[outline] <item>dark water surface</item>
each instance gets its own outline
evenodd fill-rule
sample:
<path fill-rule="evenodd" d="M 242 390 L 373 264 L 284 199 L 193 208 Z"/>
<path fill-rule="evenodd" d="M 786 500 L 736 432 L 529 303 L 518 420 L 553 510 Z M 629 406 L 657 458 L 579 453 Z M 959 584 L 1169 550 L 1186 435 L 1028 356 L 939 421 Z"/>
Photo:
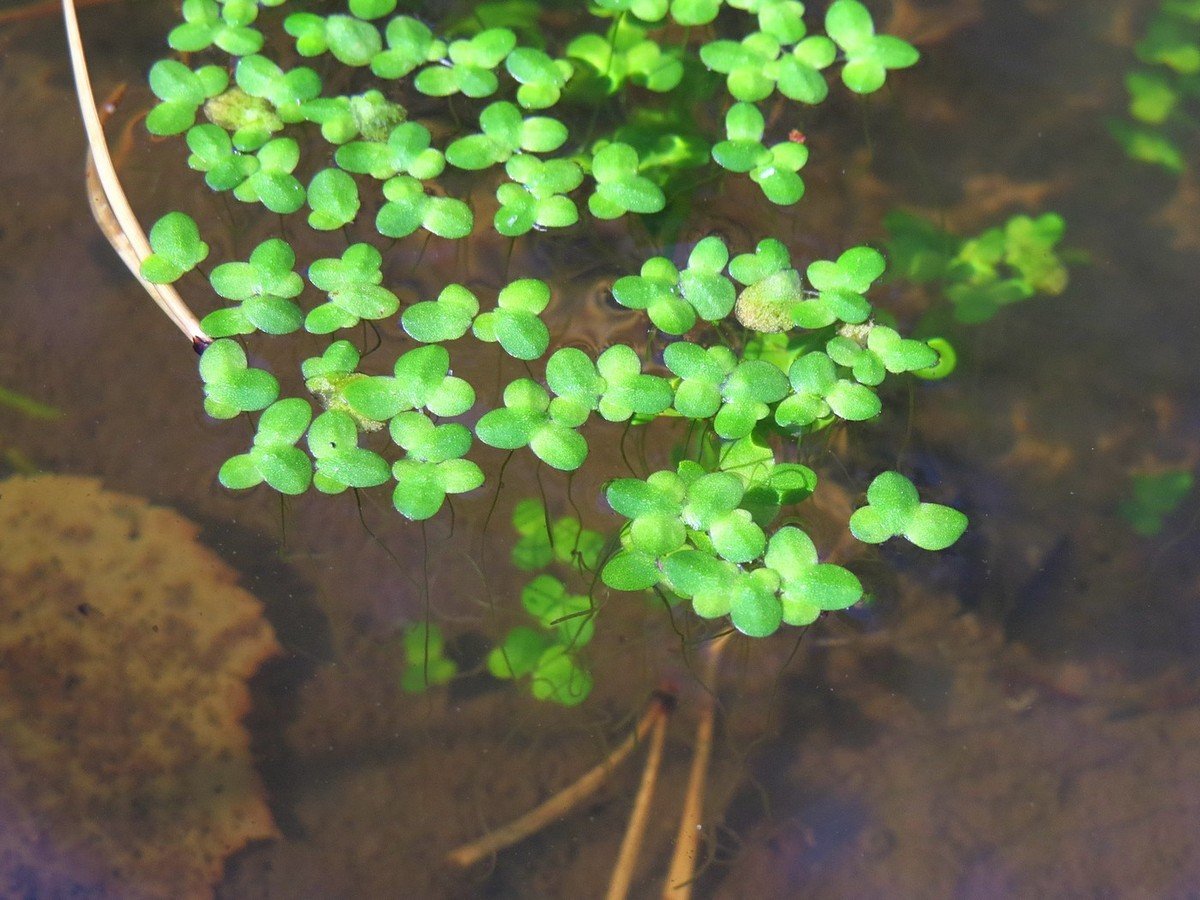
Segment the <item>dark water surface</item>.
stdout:
<path fill-rule="evenodd" d="M 720 716 L 705 815 L 710 862 L 696 882 L 700 897 L 1193 896 L 1200 891 L 1200 686 L 1194 661 L 1200 638 L 1200 501 L 1189 495 L 1156 538 L 1139 537 L 1117 513 L 1134 473 L 1195 467 L 1200 451 L 1196 339 L 1200 329 L 1200 186 L 1126 162 L 1103 123 L 1122 112 L 1130 45 L 1155 4 L 1053 0 L 897 0 L 892 28 L 920 46 L 924 61 L 866 104 L 835 96 L 799 123 L 810 136 L 807 196 L 789 212 L 747 216 L 745 192 L 715 185 L 686 224 L 684 240 L 716 229 L 742 250 L 769 233 L 788 238 L 796 259 L 827 256 L 860 241 L 880 243 L 882 215 L 897 206 L 921 211 L 960 234 L 974 234 L 1017 213 L 1061 212 L 1075 260 L 1065 295 L 1032 300 L 956 336 L 962 359 L 954 378 L 897 395 L 896 412 L 834 444 L 815 464 L 830 486 L 822 505 L 836 521 L 878 468 L 898 464 L 938 498 L 968 512 L 972 529 L 952 551 L 937 556 L 885 549 L 855 562 L 878 599 L 867 613 L 824 619 L 797 647 L 794 634 L 732 644 L 719 683 Z M 45 471 L 86 475 L 185 513 L 263 601 L 289 656 L 256 683 L 255 743 L 281 837 L 235 854 L 218 889 L 220 897 L 599 896 L 605 889 L 639 777 L 637 761 L 573 815 L 467 875 L 440 865 L 444 854 L 542 801 L 602 758 L 665 679 L 680 695 L 633 895 L 657 897 L 675 833 L 702 689 L 663 609 L 623 595 L 606 598 L 590 660 L 597 688 L 581 708 L 560 710 L 472 675 L 425 696 L 402 693 L 400 629 L 431 611 L 464 669 L 479 668 L 483 647 L 512 626 L 521 578 L 507 566 L 512 503 L 543 490 L 556 515 L 576 508 L 588 525 L 612 526 L 597 498 L 604 478 L 624 470 L 620 427 L 592 430 L 593 458 L 569 484 L 519 453 L 502 478 L 423 527 L 401 524 L 383 493 L 363 497 L 309 495 L 285 505 L 264 489 L 233 496 L 215 482 L 216 469 L 250 437 L 243 423 L 216 423 L 204 416 L 193 353 L 125 272 L 92 223 L 83 193 L 83 144 L 59 20 L 53 14 L 0 26 L 0 385 L 57 406 L 64 418 L 35 422 L 0 407 L 0 443 Z M 449 279 L 486 289 L 526 273 L 552 281 L 556 299 L 545 317 L 557 342 L 592 350 L 639 337 L 640 322 L 605 301 L 606 287 L 649 252 L 619 226 L 571 239 L 450 243 L 402 243 L 389 263 L 389 285 L 427 300 Z M 144 223 L 178 205 L 201 218 L 217 259 L 243 255 L 279 222 L 204 196 L 177 140 L 151 144 L 135 119 L 153 100 L 140 81 L 177 15 L 168 3 L 104 4 L 81 15 L 98 94 L 130 84 L 109 132 L 123 133 L 122 174 Z M 487 407 L 522 368 L 487 349 L 463 363 Z M 626 441 L 625 454 L 662 468 L 672 436 L 656 430 Z M 880 302 L 908 315 L 924 300 L 895 286 Z M 282 371 L 314 352 L 308 345 L 272 362 Z M 482 452 L 491 477 L 504 455 Z"/>

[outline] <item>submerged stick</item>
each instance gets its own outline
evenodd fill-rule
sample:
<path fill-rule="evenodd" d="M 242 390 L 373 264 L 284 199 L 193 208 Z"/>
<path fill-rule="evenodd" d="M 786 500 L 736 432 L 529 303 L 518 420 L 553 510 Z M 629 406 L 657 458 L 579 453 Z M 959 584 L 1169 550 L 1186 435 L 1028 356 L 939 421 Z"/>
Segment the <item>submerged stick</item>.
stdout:
<path fill-rule="evenodd" d="M 732 636 L 731 632 L 716 638 L 705 650 L 701 678 L 705 689 L 697 727 L 694 753 L 675 847 L 662 896 L 671 900 L 687 900 L 691 895 L 696 863 L 699 856 L 702 832 L 704 797 L 714 729 L 716 701 L 715 697 L 717 669 L 722 652 Z"/>
<path fill-rule="evenodd" d="M 75 85 L 95 176 L 89 187 L 89 199 L 94 215 L 117 252 L 166 315 L 198 349 L 210 344 L 212 339 L 204 332 L 195 316 L 172 286 L 152 286 L 140 276 L 140 263 L 152 253 L 148 240 L 137 219 L 122 188 L 109 152 L 91 85 L 80 34 L 74 0 L 62 0 L 65 24 Z M 114 241 L 111 234 L 121 234 L 120 243 Z M 98 192 L 91 188 L 96 184 L 100 185 Z M 132 254 L 136 267 L 131 262 L 128 254 Z"/>
<path fill-rule="evenodd" d="M 169 310 L 186 305 L 172 285 L 158 285 L 145 280 L 140 271 L 141 260 L 129 237 L 121 227 L 100 181 L 94 155 L 89 148 L 85 169 L 85 177 L 89 206 L 96 224 L 131 274 L 171 319 L 195 344 L 195 339 Z"/>
<path fill-rule="evenodd" d="M 460 847 L 447 855 L 447 861 L 457 866 L 466 868 L 530 836 L 561 817 L 600 788 L 618 765 L 645 739 L 651 728 L 659 719 L 665 717 L 669 702 L 668 698 L 656 694 L 632 733 L 600 763 L 575 782 L 529 812 L 478 840 Z"/>
<path fill-rule="evenodd" d="M 623 900 L 627 897 L 649 817 L 650 808 L 663 754 L 668 716 L 665 712 L 656 719 L 650 741 L 650 745 L 639 788 L 613 871 L 606 900 Z"/>

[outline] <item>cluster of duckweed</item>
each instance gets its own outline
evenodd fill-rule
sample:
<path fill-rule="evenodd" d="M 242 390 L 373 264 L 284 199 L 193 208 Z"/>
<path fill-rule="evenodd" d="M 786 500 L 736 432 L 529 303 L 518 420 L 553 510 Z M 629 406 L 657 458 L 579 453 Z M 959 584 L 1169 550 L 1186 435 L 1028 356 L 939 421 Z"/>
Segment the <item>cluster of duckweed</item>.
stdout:
<path fill-rule="evenodd" d="M 387 0 L 350 0 L 348 10 L 327 15 L 271 10 L 281 2 L 188 0 L 168 42 L 191 62 L 156 62 L 149 81 L 160 102 L 146 119 L 152 133 L 185 136 L 189 165 L 213 189 L 319 231 L 354 233 L 340 255 L 301 261 L 282 234 L 207 272 L 211 289 L 224 302 L 201 321 L 212 341 L 199 360 L 207 412 L 216 418 L 257 417 L 252 444 L 220 467 L 220 481 L 234 491 L 265 484 L 284 494 L 388 488 L 398 514 L 419 521 L 437 515 L 451 496 L 479 489 L 486 476 L 471 454 L 474 443 L 530 455 L 562 473 L 580 469 L 590 453 L 584 426 L 593 418 L 639 427 L 660 419 L 680 420 L 680 458 L 670 470 L 607 482 L 603 497 L 623 521 L 611 542 L 551 541 L 574 549 L 569 569 L 589 576 L 583 594 L 543 572 L 520 597 L 533 623 L 510 632 L 487 662 L 498 678 L 529 677 L 537 697 L 578 703 L 591 683 L 575 654 L 592 635 L 596 580 L 616 591 L 653 591 L 758 638 L 859 602 L 864 590 L 854 573 L 822 557 L 792 513 L 816 488 L 817 475 L 795 460 L 794 447 L 834 423 L 868 421 L 883 411 L 878 388 L 888 378 L 945 371 L 945 355 L 926 342 L 905 338 L 867 296 L 886 268 L 883 255 L 868 246 L 851 247 L 834 260 L 794 261 L 785 243 L 768 233 L 739 248 L 714 235 L 683 245 L 673 227 L 697 183 L 748 177 L 769 204 L 786 207 L 801 200 L 809 149 L 802 134 L 780 130 L 769 110 L 782 103 L 811 108 L 826 99 L 834 73 L 855 94 L 878 91 L 890 70 L 914 65 L 919 54 L 900 38 L 880 34 L 859 0 L 834 0 L 817 30 L 797 0 L 595 0 L 584 28 L 564 37 L 540 27 L 562 4 L 482 3 L 465 18 L 431 25 Z M 396 241 L 457 241 L 491 230 L 502 238 L 545 241 L 594 221 L 624 219 L 663 238 L 664 250 L 612 285 L 616 303 L 644 313 L 651 336 L 644 347 L 615 343 L 593 356 L 550 333 L 541 316 L 552 301 L 551 285 L 521 276 L 488 292 L 449 282 L 433 297 L 401 297 L 386 283 L 384 257 Z M 897 535 L 929 550 L 950 546 L 967 525 L 961 512 L 922 500 L 904 475 L 885 471 L 848 524 L 857 540 L 875 544 Z M 193 219 L 175 210 L 154 225 L 144 273 L 151 282 L 173 282 L 206 261 L 210 251 Z M 454 356 L 470 341 L 496 345 L 528 371 L 503 387 L 500 405 L 481 411 L 475 387 L 454 374 Z M 245 347 L 269 359 L 272 343 L 301 332 L 329 337 L 327 348 L 301 365 L 307 395 L 283 397 L 275 374 L 251 365 Z M 358 324 L 398 324 L 391 375 L 366 374 L 354 339 Z M 409 641 L 414 686 L 450 677 L 440 635 L 426 628 Z M 463 124 L 448 140 L 408 110 L 440 97 Z M 296 57 L 320 58 L 357 92 L 338 95 Z M 520 557 L 530 562 L 538 516 L 518 522 Z M 297 177 L 303 146 L 322 166 L 305 182 Z M 496 198 L 490 222 L 474 200 L 482 183 Z M 275 29 L 289 48 L 272 59 L 262 32 Z M 707 134 L 696 104 L 725 111 Z"/>

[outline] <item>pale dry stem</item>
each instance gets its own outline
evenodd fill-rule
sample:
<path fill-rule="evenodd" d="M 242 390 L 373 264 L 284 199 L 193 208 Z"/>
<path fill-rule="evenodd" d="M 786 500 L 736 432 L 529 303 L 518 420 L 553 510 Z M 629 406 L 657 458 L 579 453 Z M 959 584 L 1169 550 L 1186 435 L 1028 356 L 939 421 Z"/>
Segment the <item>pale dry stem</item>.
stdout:
<path fill-rule="evenodd" d="M 676 842 L 662 896 L 671 900 L 687 900 L 691 895 L 696 865 L 700 852 L 702 834 L 704 794 L 712 746 L 716 706 L 716 677 L 720 657 L 732 636 L 732 631 L 715 639 L 705 648 L 700 675 L 704 692 L 697 725 L 694 753 Z"/>
<path fill-rule="evenodd" d="M 648 822 L 650 810 L 664 749 L 668 716 L 665 712 L 655 721 L 643 774 L 611 878 L 606 900 L 623 900 L 627 897 Z"/>
<path fill-rule="evenodd" d="M 665 717 L 668 703 L 666 698 L 655 696 L 630 735 L 600 763 L 572 784 L 519 818 L 475 841 L 458 848 L 445 857 L 450 864 L 466 868 L 530 836 L 563 816 L 601 787 L 611 774 L 647 736 L 657 721 Z"/>
<path fill-rule="evenodd" d="M 122 188 L 110 155 L 89 77 L 79 29 L 74 0 L 63 0 L 64 18 L 75 84 L 89 147 L 88 186 L 89 204 L 98 223 L 122 260 L 167 316 L 197 348 L 209 345 L 211 339 L 201 328 L 199 322 L 176 291 L 170 285 L 152 285 L 140 276 L 140 263 L 152 253 L 151 248 Z"/>

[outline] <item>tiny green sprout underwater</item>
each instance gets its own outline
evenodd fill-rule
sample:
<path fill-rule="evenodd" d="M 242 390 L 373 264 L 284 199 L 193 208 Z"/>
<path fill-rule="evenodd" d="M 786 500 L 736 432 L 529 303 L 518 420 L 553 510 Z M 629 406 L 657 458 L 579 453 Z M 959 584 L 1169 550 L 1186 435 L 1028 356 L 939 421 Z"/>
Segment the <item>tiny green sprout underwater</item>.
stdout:
<path fill-rule="evenodd" d="M 1128 99 L 1127 117 L 1108 121 L 1109 130 L 1130 159 L 1161 168 L 1175 175 L 1183 174 L 1189 167 L 1189 148 L 1194 151 L 1200 131 L 1200 7 L 1198 0 L 1163 0 L 1147 22 L 1134 48 L 1138 66 L 1127 71 L 1124 81 Z"/>
<path fill-rule="evenodd" d="M 191 217 L 173 210 L 153 227 L 143 275 L 156 284 L 206 276 L 216 301 L 201 323 L 212 341 L 200 358 L 205 410 L 219 420 L 249 414 L 256 427 L 249 445 L 219 468 L 220 482 L 234 491 L 265 484 L 284 495 L 384 488 L 400 516 L 421 522 L 487 481 L 472 452 L 479 442 L 569 474 L 588 463 L 588 421 L 675 424 L 678 444 L 674 465 L 640 478 L 611 474 L 602 498 L 612 513 L 610 538 L 526 500 L 514 512 L 513 564 L 532 575 L 518 598 L 524 619 L 486 657 L 492 676 L 526 682 L 537 698 L 574 705 L 592 688 L 584 654 L 597 620 L 596 589 L 655 595 L 755 638 L 856 604 L 865 594 L 857 575 L 824 556 L 795 513 L 817 487 L 817 473 L 796 461 L 796 448 L 837 423 L 873 420 L 883 411 L 885 381 L 939 377 L 954 367 L 949 343 L 905 337 L 868 297 L 887 269 L 884 255 L 870 246 L 849 247 L 834 259 L 796 260 L 779 236 L 761 233 L 744 246 L 714 235 L 683 243 L 678 237 L 697 183 L 748 178 L 766 203 L 785 208 L 802 200 L 809 149 L 769 115 L 780 103 L 801 110 L 822 104 L 833 87 L 867 95 L 919 58 L 914 47 L 880 32 L 859 0 L 834 0 L 819 20 L 795 0 L 594 0 L 584 30 L 565 36 L 541 28 L 543 12 L 570 4 L 482 3 L 461 19 L 429 24 L 392 0 L 350 0 L 349 9 L 323 15 L 267 0 L 184 0 L 182 21 L 167 40 L 187 60 L 160 60 L 149 73 L 158 101 L 145 122 L 152 134 L 183 136 L 187 165 L 213 191 L 287 219 L 287 228 L 348 235 L 338 253 L 303 260 L 281 234 L 198 275 L 211 251 Z M 542 317 L 554 299 L 554 286 L 525 273 L 487 288 L 447 282 L 436 296 L 407 296 L 385 278 L 386 256 L 492 231 L 501 239 L 551 242 L 589 223 L 623 219 L 661 247 L 612 284 L 614 302 L 644 316 L 649 339 L 638 347 L 616 342 L 591 355 L 550 332 Z M 978 321 L 1033 290 L 1061 291 L 1060 269 L 1047 266 L 1062 220 L 1024 219 L 945 252 L 931 276 L 957 278 L 951 299 L 963 320 Z M 914 483 L 898 472 L 881 472 L 865 487 L 865 503 L 847 522 L 854 538 L 871 545 L 899 537 L 928 551 L 951 547 L 968 525 L 961 511 L 922 500 Z M 406 690 L 443 684 L 457 673 L 438 626 L 421 623 L 404 636 Z M 485 409 L 476 386 L 453 374 L 455 358 L 490 346 L 525 365 L 526 374 L 503 385 L 499 404 Z M 252 363 L 295 334 L 327 342 L 301 365 L 302 393 L 287 397 L 276 375 Z M 361 371 L 363 323 L 381 330 L 391 374 Z M 458 133 L 409 114 L 431 98 L 453 110 Z M 710 122 L 692 112 L 698 102 L 717 112 Z"/>
<path fill-rule="evenodd" d="M 1167 519 L 1184 501 L 1192 490 L 1194 479 L 1192 473 L 1186 468 L 1173 468 L 1158 472 L 1136 473 L 1131 476 L 1128 496 L 1118 505 L 1117 512 L 1136 533 L 1144 537 L 1152 537 L 1158 535 L 1164 527 Z"/>

